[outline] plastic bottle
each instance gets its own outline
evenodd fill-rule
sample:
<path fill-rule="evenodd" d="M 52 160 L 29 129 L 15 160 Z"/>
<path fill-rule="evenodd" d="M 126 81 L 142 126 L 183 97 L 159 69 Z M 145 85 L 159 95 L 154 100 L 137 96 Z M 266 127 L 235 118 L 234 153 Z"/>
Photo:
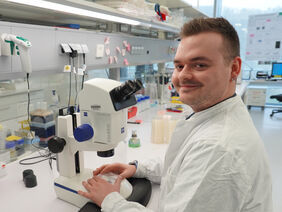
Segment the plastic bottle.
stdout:
<path fill-rule="evenodd" d="M 145 110 L 151 109 L 150 108 L 150 96 L 145 96 Z"/>
<path fill-rule="evenodd" d="M 13 141 L 8 141 L 10 142 L 6 142 L 6 148 L 10 153 L 10 162 L 15 161 L 17 158 L 17 154 L 15 146 L 15 142 Z"/>
<path fill-rule="evenodd" d="M 56 90 L 52 90 L 52 102 L 54 106 L 57 106 L 59 102 L 59 98 L 56 92 Z"/>
<path fill-rule="evenodd" d="M 132 136 L 129 141 L 128 144 L 128 146 L 133 148 L 140 147 L 140 140 L 137 136 L 136 130 L 133 130 L 132 132 Z"/>
<path fill-rule="evenodd" d="M 31 151 L 32 151 L 33 147 L 32 149 L 32 143 L 35 141 L 33 140 L 35 135 L 34 136 L 34 132 L 30 133 L 29 131 L 27 135 L 24 139 L 24 147 L 26 152 Z"/>

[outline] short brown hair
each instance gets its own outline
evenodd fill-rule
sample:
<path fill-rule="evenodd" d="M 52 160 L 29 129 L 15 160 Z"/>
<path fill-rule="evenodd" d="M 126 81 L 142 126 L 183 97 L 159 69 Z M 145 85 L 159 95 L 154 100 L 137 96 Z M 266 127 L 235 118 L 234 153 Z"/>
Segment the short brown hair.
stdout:
<path fill-rule="evenodd" d="M 240 44 L 238 35 L 235 29 L 234 28 L 226 19 L 222 18 L 199 18 L 191 20 L 191 21 L 184 24 L 181 30 L 180 36 L 183 38 L 194 35 L 204 32 L 213 32 L 218 33 L 222 36 L 224 44 L 225 53 L 224 57 L 227 63 L 228 61 L 228 64 L 231 60 L 237 56 L 240 56 Z"/>

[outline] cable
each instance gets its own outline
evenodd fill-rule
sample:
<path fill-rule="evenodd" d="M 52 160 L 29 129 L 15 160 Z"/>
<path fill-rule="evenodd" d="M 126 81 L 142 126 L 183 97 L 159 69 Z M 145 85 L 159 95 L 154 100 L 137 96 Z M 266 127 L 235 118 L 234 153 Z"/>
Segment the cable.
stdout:
<path fill-rule="evenodd" d="M 78 83 L 77 82 L 77 72 L 75 75 L 75 90 L 76 92 L 74 106 L 76 107 L 77 103 L 78 90 L 77 87 Z M 73 65 L 74 67 L 74 63 L 73 61 Z M 76 109 L 77 109 L 78 108 L 76 108 Z"/>
<path fill-rule="evenodd" d="M 52 160 L 56 160 L 56 159 L 49 150 L 46 149 L 42 147 L 36 146 L 33 142 L 34 138 L 33 134 L 31 130 L 30 119 L 30 87 L 29 78 L 29 74 L 28 72 L 26 76 L 27 80 L 27 91 L 28 95 L 27 112 L 27 121 L 29 126 L 29 130 L 32 137 L 31 141 L 31 145 L 37 149 L 38 149 L 38 154 L 39 152 L 40 156 L 32 157 L 20 160 L 19 163 L 19 164 L 24 165 L 31 165 L 47 160 L 49 160 L 49 165 L 52 170 Z M 34 162 L 29 163 L 24 161 L 32 160 L 37 158 L 41 158 L 42 156 L 44 159 Z M 43 150 L 47 152 L 45 154 L 41 154 L 40 150 Z"/>
<path fill-rule="evenodd" d="M 30 117 L 30 88 L 29 77 L 29 73 L 27 73 L 27 81 L 28 95 L 28 99 L 27 110 L 27 114 L 28 118 L 27 119 L 30 131 L 31 137 L 32 135 L 31 145 L 36 148 L 40 150 L 46 150 L 42 147 L 40 147 L 33 144 L 34 137 L 32 131 L 31 132 Z"/>
<path fill-rule="evenodd" d="M 85 78 L 84 80 L 85 75 L 85 71 L 87 70 L 84 70 L 82 78 L 81 90 L 83 90 L 84 82 Z M 83 63 L 85 66 L 86 63 L 85 54 L 83 54 Z"/>
<path fill-rule="evenodd" d="M 49 160 L 49 165 L 52 171 L 52 160 L 56 160 L 55 154 L 54 156 L 49 150 L 49 153 L 44 155 L 37 156 L 23 159 L 19 161 L 19 164 L 22 165 L 33 165 L 44 161 Z M 35 160 L 33 159 L 37 159 L 39 158 L 43 158 L 43 159 L 32 162 L 24 162 L 26 161 Z"/>
<path fill-rule="evenodd" d="M 83 90 L 84 82 L 85 78 L 84 80 L 85 76 L 85 74 L 83 73 L 82 79 L 81 90 Z"/>
<path fill-rule="evenodd" d="M 27 110 L 28 120 L 27 118 L 29 126 L 30 126 L 30 121 L 29 123 L 30 117 L 30 90 L 29 77 L 29 73 L 27 73 L 27 85 L 28 91 L 27 89 L 28 95 L 28 99 Z"/>
<path fill-rule="evenodd" d="M 70 79 L 69 86 L 69 93 L 68 106 L 68 111 L 70 106 L 71 92 L 71 73 L 73 72 L 70 72 L 69 79 Z M 71 65 L 71 57 L 69 57 L 69 62 Z"/>

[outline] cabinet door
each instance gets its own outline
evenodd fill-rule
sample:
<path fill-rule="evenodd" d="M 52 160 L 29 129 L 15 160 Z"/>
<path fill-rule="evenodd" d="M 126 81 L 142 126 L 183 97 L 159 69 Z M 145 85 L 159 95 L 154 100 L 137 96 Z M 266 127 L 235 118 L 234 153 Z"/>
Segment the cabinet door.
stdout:
<path fill-rule="evenodd" d="M 7 56 L 0 56 L 0 81 L 1 79 L 1 74 L 6 73 L 11 73 L 11 57 Z M 9 33 L 7 34 L 11 33 L 11 27 L 5 26 L 1 26 L 0 24 L 0 37 L 2 33 Z"/>
<path fill-rule="evenodd" d="M 32 46 L 30 49 L 30 54 L 32 66 L 33 71 L 52 71 L 56 69 L 58 59 L 56 50 L 55 45 L 55 30 L 49 27 L 31 26 L 26 26 L 22 26 L 12 27 L 12 34 L 18 35 L 27 39 L 31 42 Z M 12 72 L 22 72 L 20 57 L 18 56 L 12 56 Z"/>

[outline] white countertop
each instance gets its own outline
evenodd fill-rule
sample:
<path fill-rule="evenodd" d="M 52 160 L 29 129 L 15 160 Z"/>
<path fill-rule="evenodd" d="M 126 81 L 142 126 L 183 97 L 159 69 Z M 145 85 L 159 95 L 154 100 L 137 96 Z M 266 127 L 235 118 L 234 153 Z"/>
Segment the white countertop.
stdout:
<path fill-rule="evenodd" d="M 18 211 L 25 212 L 35 211 L 46 212 L 77 212 L 79 208 L 57 198 L 53 186 L 53 182 L 54 178 L 58 177 L 58 173 L 56 169 L 56 162 L 53 160 L 53 170 L 51 170 L 47 161 L 42 162 L 34 165 L 21 165 L 16 161 L 6 165 L 7 176 L 0 178 L 0 212 L 14 212 Z M 128 132 L 126 142 L 121 142 L 115 150 L 115 155 L 113 158 L 105 159 L 96 156 L 96 152 L 85 152 L 85 167 L 88 168 L 94 169 L 105 163 L 113 162 L 117 161 L 126 163 L 135 159 L 141 161 L 148 158 L 157 157 L 163 157 L 167 148 L 167 144 L 153 144 L 150 142 L 151 132 L 151 120 L 154 115 L 152 115 L 157 113 L 158 107 L 151 110 L 141 113 L 143 120 L 142 124 L 128 124 Z M 34 173 L 36 176 L 38 185 L 33 188 L 26 188 L 23 181 L 22 172 L 26 169 L 33 169 Z M 126 145 L 131 135 L 131 130 L 137 130 L 137 134 L 141 142 L 141 147 L 137 148 L 130 148 Z M 148 207 L 152 209 L 157 209 L 159 186 L 154 184 L 153 187 L 153 192 Z M 39 153 L 34 153 L 30 156 L 37 156 Z M 139 120 L 140 116 L 135 118 Z"/>

